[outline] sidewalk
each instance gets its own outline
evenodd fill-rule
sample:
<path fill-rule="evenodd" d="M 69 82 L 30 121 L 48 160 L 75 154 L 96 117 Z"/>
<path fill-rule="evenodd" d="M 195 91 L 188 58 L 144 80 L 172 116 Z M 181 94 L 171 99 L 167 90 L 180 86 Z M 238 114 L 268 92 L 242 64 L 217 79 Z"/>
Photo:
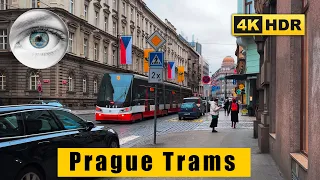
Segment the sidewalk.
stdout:
<path fill-rule="evenodd" d="M 172 147 L 172 148 L 179 147 L 200 147 L 206 148 L 231 147 L 247 147 L 251 148 L 251 154 L 252 152 L 251 161 L 251 178 L 234 178 L 237 179 L 266 180 L 283 180 L 277 166 L 269 154 L 260 154 L 257 140 L 252 138 L 252 129 L 231 129 L 231 127 L 228 129 L 223 128 L 221 129 L 217 128 L 218 133 L 211 133 L 211 130 L 205 131 L 204 130 L 198 131 L 193 131 L 177 133 L 162 136 L 158 136 L 157 143 L 156 145 L 153 145 L 153 140 L 148 140 L 145 145 L 137 145 L 133 147 L 161 148 Z M 196 178 L 199 179 L 211 179 L 226 180 L 231 178 Z M 155 178 L 116 178 L 119 179 L 157 179 Z M 193 179 L 191 178 L 159 178 L 162 179 L 171 179 L 175 180 L 182 179 Z"/>

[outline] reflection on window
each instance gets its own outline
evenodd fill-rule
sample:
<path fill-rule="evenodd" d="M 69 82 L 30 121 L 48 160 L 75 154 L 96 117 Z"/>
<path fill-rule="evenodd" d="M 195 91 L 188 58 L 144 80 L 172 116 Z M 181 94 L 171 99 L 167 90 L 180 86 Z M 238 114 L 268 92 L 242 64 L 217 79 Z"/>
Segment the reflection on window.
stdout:
<path fill-rule="evenodd" d="M 65 129 L 74 129 L 85 128 L 87 123 L 78 117 L 68 112 L 59 110 L 53 110 L 52 112 L 56 115 L 63 125 Z"/>
<path fill-rule="evenodd" d="M 36 73 L 35 72 L 31 72 L 29 79 L 30 84 L 29 85 L 29 89 L 32 90 L 37 90 L 37 84 L 39 77 L 40 76 Z"/>
<path fill-rule="evenodd" d="M 39 111 L 34 111 L 24 112 L 25 120 L 24 122 L 26 127 L 26 133 L 27 135 L 34 134 L 49 132 L 60 130 L 58 125 L 55 120 L 49 113 L 48 111 L 44 110 L 37 110 Z"/>
<path fill-rule="evenodd" d="M 21 116 L 20 117 L 20 113 L 16 113 L 18 114 L 12 114 L 8 115 L 0 116 L 0 138 L 8 137 L 17 136 L 23 135 L 23 129 L 24 129 Z"/>

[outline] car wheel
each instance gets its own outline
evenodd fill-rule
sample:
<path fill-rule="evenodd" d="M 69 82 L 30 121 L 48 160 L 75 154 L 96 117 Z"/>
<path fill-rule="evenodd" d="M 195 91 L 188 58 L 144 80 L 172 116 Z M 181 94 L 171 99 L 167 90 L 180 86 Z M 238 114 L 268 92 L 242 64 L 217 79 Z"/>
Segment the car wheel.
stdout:
<path fill-rule="evenodd" d="M 182 117 L 179 116 L 179 120 L 182 120 Z"/>
<path fill-rule="evenodd" d="M 118 142 L 117 139 L 113 138 L 112 138 L 109 144 L 109 148 L 119 148 L 120 147 Z"/>
<path fill-rule="evenodd" d="M 30 166 L 25 168 L 19 172 L 16 178 L 16 180 L 30 180 L 28 179 L 37 180 L 44 180 L 44 176 L 40 172 L 39 170 L 35 168 Z"/>

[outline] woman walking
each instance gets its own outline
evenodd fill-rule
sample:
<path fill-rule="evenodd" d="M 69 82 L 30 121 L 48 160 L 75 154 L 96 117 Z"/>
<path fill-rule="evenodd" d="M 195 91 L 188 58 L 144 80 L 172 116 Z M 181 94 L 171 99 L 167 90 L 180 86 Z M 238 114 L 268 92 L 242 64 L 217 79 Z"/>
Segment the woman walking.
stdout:
<path fill-rule="evenodd" d="M 236 128 L 236 123 L 240 121 L 238 119 L 239 109 L 239 105 L 236 100 L 237 99 L 233 99 L 231 105 L 231 116 L 232 126 L 230 127 L 235 128 Z"/>
<path fill-rule="evenodd" d="M 226 99 L 224 105 L 225 116 L 229 115 L 228 114 L 228 111 L 230 104 L 228 99 Z"/>
<path fill-rule="evenodd" d="M 221 107 L 218 106 L 218 99 L 214 99 L 213 103 L 211 100 L 210 105 L 210 113 L 212 116 L 212 120 L 210 126 L 212 128 L 212 132 L 218 132 L 215 129 L 216 126 L 217 128 L 218 120 L 219 112 L 221 108 Z"/>

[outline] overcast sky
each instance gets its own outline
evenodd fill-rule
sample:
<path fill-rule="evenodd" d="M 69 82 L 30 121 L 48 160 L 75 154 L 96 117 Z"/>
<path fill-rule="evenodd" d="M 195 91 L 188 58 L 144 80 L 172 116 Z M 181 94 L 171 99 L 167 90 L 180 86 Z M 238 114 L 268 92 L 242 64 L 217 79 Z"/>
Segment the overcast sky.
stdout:
<path fill-rule="evenodd" d="M 231 14 L 236 13 L 237 11 L 237 0 L 165 0 L 144 0 L 148 7 L 162 20 L 168 19 L 176 28 L 179 35 L 183 31 L 184 37 L 188 37 L 188 41 L 192 41 L 192 35 L 194 35 L 196 41 L 202 44 L 202 54 L 208 61 L 210 65 L 210 70 L 213 74 L 220 66 L 222 61 L 225 56 L 232 56 L 236 60 L 236 56 L 234 55 L 236 48 L 236 39 L 231 34 Z"/>

